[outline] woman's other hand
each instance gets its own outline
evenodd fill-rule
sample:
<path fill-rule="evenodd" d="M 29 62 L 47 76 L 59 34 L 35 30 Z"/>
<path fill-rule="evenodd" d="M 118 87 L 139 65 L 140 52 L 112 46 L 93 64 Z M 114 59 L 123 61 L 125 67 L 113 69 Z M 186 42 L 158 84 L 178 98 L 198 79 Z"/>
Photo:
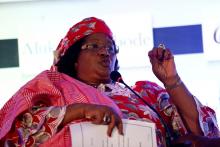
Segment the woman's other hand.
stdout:
<path fill-rule="evenodd" d="M 76 103 L 78 104 L 72 104 L 67 106 L 66 114 L 65 115 L 62 124 L 61 122 L 61 127 L 67 124 L 72 121 L 86 118 L 87 119 L 91 121 L 91 122 L 95 124 L 99 124 L 108 125 L 108 128 L 107 133 L 110 137 L 115 126 L 116 128 L 117 126 L 119 133 L 119 134 L 123 135 L 123 126 L 122 121 L 119 115 L 110 107 L 102 105 L 90 104 L 80 103 Z"/>
<path fill-rule="evenodd" d="M 177 73 L 174 61 L 174 57 L 172 53 L 169 49 L 164 49 L 160 47 L 155 47 L 150 51 L 149 50 L 148 55 L 150 59 L 150 61 L 152 65 L 152 69 L 155 75 L 159 80 L 165 84 L 170 81 L 167 81 L 174 78 L 176 78 L 177 74 Z"/>
<path fill-rule="evenodd" d="M 90 119 L 92 123 L 97 124 L 101 124 L 108 125 L 108 129 L 107 132 L 108 136 L 111 136 L 112 132 L 115 126 L 116 128 L 117 126 L 119 133 L 119 134 L 123 135 L 123 126 L 122 121 L 119 115 L 110 107 L 102 105 L 89 104 L 85 107 L 84 112 L 85 118 Z"/>

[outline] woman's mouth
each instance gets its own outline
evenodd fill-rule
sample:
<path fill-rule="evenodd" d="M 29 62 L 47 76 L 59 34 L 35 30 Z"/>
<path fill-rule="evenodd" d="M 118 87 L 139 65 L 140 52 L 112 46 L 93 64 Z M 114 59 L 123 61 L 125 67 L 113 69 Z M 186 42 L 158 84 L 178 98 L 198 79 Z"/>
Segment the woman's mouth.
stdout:
<path fill-rule="evenodd" d="M 111 63 L 109 59 L 103 59 L 100 63 L 103 67 L 108 68 L 111 66 Z"/>

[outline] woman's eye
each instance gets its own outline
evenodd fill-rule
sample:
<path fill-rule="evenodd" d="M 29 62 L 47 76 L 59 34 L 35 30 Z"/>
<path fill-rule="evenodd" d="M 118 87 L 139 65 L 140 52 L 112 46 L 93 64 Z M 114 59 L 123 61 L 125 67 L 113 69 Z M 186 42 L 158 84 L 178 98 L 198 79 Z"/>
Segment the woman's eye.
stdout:
<path fill-rule="evenodd" d="M 91 45 L 93 49 L 98 49 L 99 48 L 98 44 L 93 44 Z"/>

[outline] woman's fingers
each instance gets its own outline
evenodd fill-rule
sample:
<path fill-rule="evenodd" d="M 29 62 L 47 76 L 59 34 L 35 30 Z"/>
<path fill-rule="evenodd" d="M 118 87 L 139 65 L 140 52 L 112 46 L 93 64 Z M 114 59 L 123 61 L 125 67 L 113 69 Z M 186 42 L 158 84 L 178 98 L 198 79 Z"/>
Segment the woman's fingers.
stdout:
<path fill-rule="evenodd" d="M 123 124 L 121 118 L 119 118 L 119 122 L 118 122 L 117 126 L 119 133 L 119 134 L 124 135 L 123 130 Z"/>
<path fill-rule="evenodd" d="M 111 119 L 111 121 L 108 125 L 107 135 L 110 137 L 111 137 L 112 132 L 114 128 L 116 125 L 116 120 L 114 116 L 112 114 Z"/>
<path fill-rule="evenodd" d="M 152 70 L 155 75 L 160 81 L 164 83 L 169 77 L 172 77 L 176 75 L 177 73 L 174 61 L 174 57 L 172 53 L 169 49 L 157 48 L 153 48 L 152 50 L 148 52 L 148 56 L 149 56 L 152 67 Z"/>
<path fill-rule="evenodd" d="M 152 49 L 152 50 L 148 52 L 148 55 L 150 59 L 151 63 L 159 62 L 163 62 L 164 60 L 168 60 L 172 58 L 173 58 L 173 56 L 170 50 L 170 49 L 155 48 Z"/>
<path fill-rule="evenodd" d="M 169 51 L 171 50 L 167 48 L 165 52 L 164 59 L 167 60 L 175 58 L 174 57 L 171 51 Z"/>
<path fill-rule="evenodd" d="M 108 124 L 108 128 L 107 133 L 110 138 L 112 133 L 112 132 L 115 127 L 117 127 L 119 134 L 123 135 L 123 126 L 121 118 L 117 115 L 111 115 L 111 122 Z"/>
<path fill-rule="evenodd" d="M 90 120 L 91 120 L 91 122 L 95 124 L 99 124 L 108 125 L 108 129 L 107 132 L 108 136 L 111 136 L 113 130 L 116 126 L 118 128 L 119 134 L 123 135 L 123 126 L 122 121 L 118 114 L 111 108 L 107 106 L 97 105 L 95 105 L 91 104 L 87 109 L 86 107 L 85 117 Z"/>

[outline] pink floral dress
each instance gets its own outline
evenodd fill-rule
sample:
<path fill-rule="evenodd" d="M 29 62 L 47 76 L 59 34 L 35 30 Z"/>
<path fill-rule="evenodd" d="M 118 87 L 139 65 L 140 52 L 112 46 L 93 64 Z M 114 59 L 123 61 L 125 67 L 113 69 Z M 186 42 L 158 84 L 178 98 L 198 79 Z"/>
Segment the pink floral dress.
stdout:
<path fill-rule="evenodd" d="M 50 106 L 50 107 L 40 104 L 25 112 L 18 117 L 17 118 L 14 123 L 14 126 L 9 133 L 5 137 L 5 144 L 12 144 L 15 146 L 38 146 L 42 143 L 46 141 L 59 131 L 59 126 L 65 114 L 66 106 Z M 114 84 L 101 84 L 97 89 L 102 93 L 112 98 L 112 99 L 117 105 L 123 113 L 123 118 L 144 121 L 152 122 L 156 124 L 157 145 L 163 147 L 161 146 L 166 146 L 166 141 L 165 136 L 167 135 L 163 125 L 158 117 L 158 115 L 141 100 L 128 89 L 124 87 L 118 83 Z M 186 129 L 180 116 L 176 108 L 172 103 L 169 98 L 168 93 L 162 88 L 156 84 L 148 81 L 138 81 L 133 88 L 133 89 L 158 112 L 163 119 L 171 130 L 172 137 L 175 137 L 183 135 L 187 133 L 187 129 Z M 196 103 L 199 114 L 201 128 L 205 136 L 218 136 L 218 128 L 215 116 L 215 112 L 208 107 L 201 105 L 199 101 L 195 98 Z"/>

